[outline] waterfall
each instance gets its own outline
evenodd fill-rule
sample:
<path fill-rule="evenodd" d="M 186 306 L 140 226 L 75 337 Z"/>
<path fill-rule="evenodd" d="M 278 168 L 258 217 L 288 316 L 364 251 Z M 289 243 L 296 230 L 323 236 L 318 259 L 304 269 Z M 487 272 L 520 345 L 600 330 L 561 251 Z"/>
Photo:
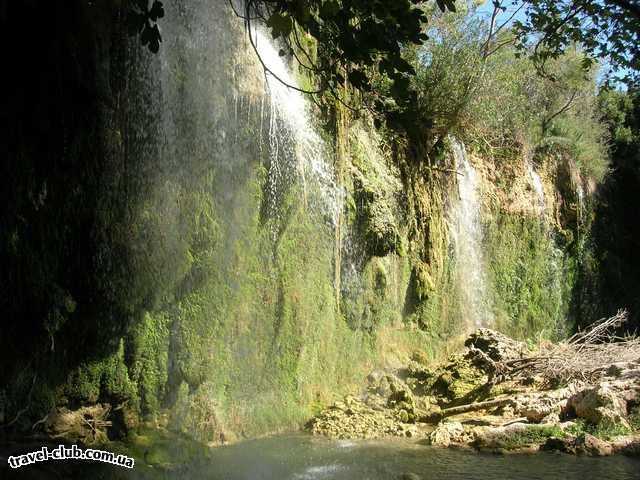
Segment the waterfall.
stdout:
<path fill-rule="evenodd" d="M 301 88 L 271 39 L 261 30 L 251 32 L 258 55 L 269 71 L 265 72 L 270 105 L 269 120 L 270 167 L 268 180 L 270 189 L 275 189 L 282 169 L 279 160 L 280 150 L 290 149 L 287 156 L 295 159 L 295 167 L 303 186 L 305 204 L 311 208 L 320 207 L 322 213 L 329 217 L 331 224 L 335 226 L 342 203 L 343 193 L 336 183 L 335 176 L 329 160 L 329 150 L 318 133 L 308 109 L 308 102 L 303 93 L 290 86 Z M 318 194 L 316 202 L 309 202 L 310 189 L 316 188 Z"/>
<path fill-rule="evenodd" d="M 530 162 L 527 162 L 527 171 L 531 181 L 535 194 L 536 194 L 539 212 L 540 215 L 544 214 L 546 208 L 544 190 L 541 178 L 535 170 L 533 166 Z"/>
<path fill-rule="evenodd" d="M 464 145 L 452 138 L 453 154 L 459 174 L 457 178 L 458 198 L 451 204 L 450 217 L 452 223 L 451 230 L 455 251 L 455 259 L 457 283 L 460 294 L 460 307 L 468 326 L 474 328 L 486 327 L 491 325 L 493 318 L 487 304 L 487 278 L 485 267 L 482 243 L 481 206 L 478 192 L 479 184 L 478 174 L 468 160 Z"/>

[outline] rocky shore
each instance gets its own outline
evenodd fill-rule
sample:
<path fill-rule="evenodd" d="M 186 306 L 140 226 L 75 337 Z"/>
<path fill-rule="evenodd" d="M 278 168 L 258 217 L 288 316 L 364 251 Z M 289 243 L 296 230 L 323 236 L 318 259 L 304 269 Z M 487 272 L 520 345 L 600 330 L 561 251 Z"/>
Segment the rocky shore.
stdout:
<path fill-rule="evenodd" d="M 640 359 L 600 365 L 597 372 L 586 371 L 566 382 L 535 373 L 527 375 L 527 369 L 518 365 L 529 365 L 538 352 L 531 352 L 526 345 L 489 329 L 480 329 L 467 338 L 465 351 L 453 355 L 441 365 L 432 368 L 421 354 L 415 354 L 402 368 L 371 372 L 360 395 L 347 397 L 323 411 L 309 422 L 308 429 L 314 434 L 343 439 L 363 439 L 407 437 L 436 446 L 466 448 L 498 452 L 529 452 L 543 449 L 595 456 L 617 454 L 640 455 Z M 519 366 L 506 373 L 500 369 L 505 365 Z"/>

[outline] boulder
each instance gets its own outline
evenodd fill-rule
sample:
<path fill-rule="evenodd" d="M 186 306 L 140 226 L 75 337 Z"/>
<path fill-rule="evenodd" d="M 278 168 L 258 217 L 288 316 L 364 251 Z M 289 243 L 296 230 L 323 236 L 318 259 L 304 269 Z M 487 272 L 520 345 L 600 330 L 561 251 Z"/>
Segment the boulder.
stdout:
<path fill-rule="evenodd" d="M 640 434 L 635 434 L 633 435 L 628 435 L 619 437 L 611 441 L 611 445 L 613 449 L 614 453 L 618 453 L 631 456 L 640 456 Z"/>
<path fill-rule="evenodd" d="M 579 453 L 583 453 L 592 456 L 608 456 L 613 454 L 614 452 L 612 445 L 608 442 L 586 433 L 576 439 L 576 448 Z"/>
<path fill-rule="evenodd" d="M 513 412 L 516 417 L 526 417 L 529 422 L 536 423 L 556 423 L 560 421 L 560 414 L 566 409 L 569 396 L 573 392 L 567 388 L 563 389 L 519 395 L 514 398 Z"/>
<path fill-rule="evenodd" d="M 613 425 L 622 425 L 628 428 L 630 427 L 626 418 L 627 413 L 627 403 L 624 397 L 618 391 L 607 384 L 602 384 L 587 388 L 576 393 L 568 399 L 566 408 L 578 417 L 586 420 L 591 423 L 596 424 L 603 422 Z"/>
<path fill-rule="evenodd" d="M 453 443 L 463 443 L 465 440 L 465 433 L 463 425 L 459 422 L 453 421 L 442 421 L 430 435 L 430 443 L 435 446 L 447 447 Z"/>
<path fill-rule="evenodd" d="M 521 358 L 527 354 L 528 350 L 525 344 L 512 339 L 496 331 L 484 327 L 473 332 L 465 342 L 465 346 L 471 349 L 475 348 L 481 351 L 494 361 L 503 361 Z"/>

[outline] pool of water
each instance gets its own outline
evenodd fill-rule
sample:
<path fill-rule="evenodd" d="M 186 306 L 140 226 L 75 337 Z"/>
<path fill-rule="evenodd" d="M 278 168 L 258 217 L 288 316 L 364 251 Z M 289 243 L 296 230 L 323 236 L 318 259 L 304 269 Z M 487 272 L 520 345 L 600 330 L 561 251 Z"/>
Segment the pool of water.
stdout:
<path fill-rule="evenodd" d="M 208 457 L 166 469 L 147 466 L 140 460 L 133 470 L 98 464 L 53 465 L 49 463 L 10 472 L 9 478 L 33 479 L 50 478 L 86 478 L 112 480 L 138 479 L 275 480 L 471 480 L 615 480 L 640 479 L 640 459 L 619 456 L 604 458 L 581 457 L 558 453 L 521 454 L 500 455 L 460 450 L 440 449 L 403 441 L 339 441 L 305 435 L 280 435 L 212 449 Z M 178 459 L 181 453 L 175 452 Z"/>
<path fill-rule="evenodd" d="M 299 435 L 295 436 L 279 436 L 256 440 L 217 449 L 205 464 L 186 466 L 179 470 L 184 477 L 233 480 L 397 480 L 410 473 L 423 480 L 491 480 L 498 479 L 521 480 L 567 480 L 608 479 L 615 480 L 640 479 L 640 460 L 620 456 L 605 458 L 578 457 L 559 453 L 520 454 L 514 455 L 480 454 L 468 451 L 439 449 L 401 441 L 333 441 L 327 439 Z"/>

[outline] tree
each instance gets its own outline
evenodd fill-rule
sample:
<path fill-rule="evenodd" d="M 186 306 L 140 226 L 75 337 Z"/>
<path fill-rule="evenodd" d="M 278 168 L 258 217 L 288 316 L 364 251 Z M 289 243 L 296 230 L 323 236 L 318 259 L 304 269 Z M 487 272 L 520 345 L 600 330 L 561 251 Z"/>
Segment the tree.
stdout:
<path fill-rule="evenodd" d="M 533 58 L 543 72 L 545 62 L 551 58 L 556 58 L 572 45 L 578 43 L 589 56 L 585 58 L 585 67 L 589 66 L 593 59 L 600 59 L 610 64 L 610 72 L 629 82 L 637 81 L 640 70 L 640 1 L 632 0 L 527 0 L 523 2 L 517 1 L 513 4 L 524 5 L 525 19 L 516 21 L 514 25 L 521 49 L 533 45 Z"/>
<path fill-rule="evenodd" d="M 313 80 L 315 85 L 308 90 L 298 89 L 322 99 L 325 95 L 353 109 L 367 108 L 378 120 L 384 119 L 390 127 L 404 131 L 415 126 L 417 118 L 413 107 L 416 103 L 417 93 L 412 87 L 411 79 L 416 75 L 414 67 L 405 57 L 406 52 L 428 41 L 427 23 L 435 14 L 434 2 L 418 0 L 245 0 L 237 14 L 243 18 L 254 47 L 252 32 L 259 22 L 265 24 L 274 38 L 281 41 L 281 55 L 291 55 Z M 544 68 L 548 60 L 557 58 L 571 46 L 579 43 L 587 54 L 582 64 L 587 70 L 596 58 L 604 59 L 630 80 L 637 79 L 640 71 L 640 0 L 493 0 L 490 27 L 482 48 L 484 60 L 505 45 L 516 44 L 522 53 L 531 55 L 540 72 L 550 75 Z M 142 43 L 154 52 L 158 50 L 161 40 L 156 21 L 164 15 L 161 1 L 154 0 L 150 9 L 148 0 L 131 0 L 131 32 L 140 34 Z M 435 0 L 435 6 L 442 12 L 456 12 L 455 0 Z M 358 102 L 348 101 L 340 92 L 347 85 L 358 94 Z M 228 0 L 232 8 L 239 2 Z"/>

